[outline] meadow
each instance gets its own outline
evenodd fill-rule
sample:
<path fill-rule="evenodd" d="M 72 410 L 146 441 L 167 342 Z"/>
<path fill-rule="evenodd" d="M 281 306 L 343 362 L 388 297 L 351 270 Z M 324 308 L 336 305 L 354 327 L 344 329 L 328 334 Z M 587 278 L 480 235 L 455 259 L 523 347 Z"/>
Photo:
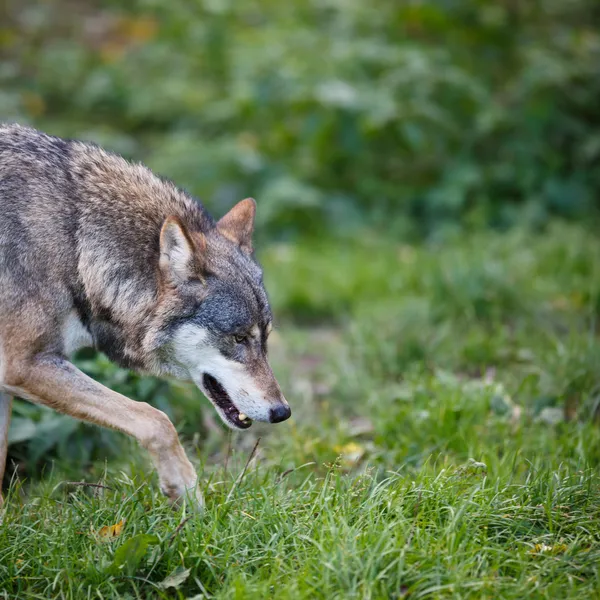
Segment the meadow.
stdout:
<path fill-rule="evenodd" d="M 193 194 L 218 218 L 247 195 L 258 201 L 256 242 L 277 324 L 270 341 L 271 362 L 294 412 L 290 421 L 233 435 L 222 426 L 210 405 L 194 387 L 131 374 L 111 364 L 103 355 L 83 350 L 75 359 L 80 368 L 109 387 L 168 412 L 198 469 L 207 502 L 203 516 L 170 508 L 160 494 L 146 456 L 131 440 L 18 400 L 14 404 L 0 536 L 0 598 L 321 598 L 328 599 L 507 598 L 600 598 L 600 240 L 598 236 L 600 185 L 600 12 L 596 0 L 485 1 L 233 0 L 9 0 L 0 3 L 0 120 L 26 123 L 54 135 L 90 140 L 148 166 Z"/>
<path fill-rule="evenodd" d="M 181 399 L 174 416 L 202 478 L 207 508 L 202 516 L 171 508 L 161 496 L 144 453 L 123 436 L 109 433 L 104 458 L 79 466 L 84 440 L 100 434 L 91 426 L 70 430 L 75 442 L 54 448 L 54 461 L 35 462 L 25 450 L 43 442 L 51 414 L 37 420 L 38 437 L 14 446 L 24 469 L 14 471 L 0 529 L 0 589 L 6 598 L 589 598 L 600 595 L 600 345 L 597 334 L 600 311 L 600 240 L 584 226 L 551 223 L 544 232 L 470 233 L 438 243 L 406 244 L 366 233 L 337 241 L 267 244 L 260 254 L 278 323 L 270 347 L 271 358 L 293 410 L 292 420 L 276 426 L 253 426 L 247 433 L 230 435 L 216 421 L 207 402 L 190 387 L 172 384 L 166 390 Z M 103 377 L 132 392 L 160 384 L 114 370 Z M 15 406 L 16 434 L 26 432 L 26 405 Z M 103 363 L 79 358 L 82 368 Z"/>

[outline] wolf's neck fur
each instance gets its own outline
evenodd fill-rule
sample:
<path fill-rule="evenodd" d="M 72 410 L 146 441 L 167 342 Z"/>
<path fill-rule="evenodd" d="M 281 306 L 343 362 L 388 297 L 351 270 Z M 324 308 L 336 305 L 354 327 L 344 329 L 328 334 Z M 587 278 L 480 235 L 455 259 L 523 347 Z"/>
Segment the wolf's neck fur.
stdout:
<path fill-rule="evenodd" d="M 104 340 L 103 345 L 114 348 L 123 345 L 124 354 L 130 355 L 132 366 L 149 368 L 135 363 L 133 345 L 146 343 L 141 337 L 131 340 L 131 331 L 151 333 L 151 321 L 159 293 L 159 241 L 161 228 L 167 217 L 174 216 L 179 218 L 189 231 L 205 232 L 214 227 L 214 222 L 201 205 L 169 181 L 159 178 L 143 165 L 130 163 L 118 156 L 106 152 L 99 148 L 78 142 L 72 142 L 71 160 L 79 202 L 77 212 L 78 271 L 93 318 L 93 335 Z M 113 356 L 120 363 L 123 357 Z"/>

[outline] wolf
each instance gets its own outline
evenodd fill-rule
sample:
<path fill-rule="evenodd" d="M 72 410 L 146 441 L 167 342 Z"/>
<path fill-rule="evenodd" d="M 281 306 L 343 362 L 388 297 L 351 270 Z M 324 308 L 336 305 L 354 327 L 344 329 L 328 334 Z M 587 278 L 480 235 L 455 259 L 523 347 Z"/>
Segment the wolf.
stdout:
<path fill-rule="evenodd" d="M 166 414 L 146 403 L 134 401 L 111 390 L 81 372 L 68 358 L 82 347 L 96 348 L 122 367 L 144 373 L 192 381 L 208 397 L 227 426 L 237 430 L 249 429 L 253 420 L 276 423 L 289 419 L 291 412 L 267 360 L 267 340 L 272 327 L 272 313 L 263 282 L 262 270 L 253 256 L 252 238 L 257 204 L 252 198 L 242 200 L 217 222 L 193 196 L 148 169 L 90 143 L 50 136 L 26 126 L 0 124 L 0 481 L 4 470 L 12 396 L 18 396 L 82 420 L 118 430 L 133 437 L 148 451 L 157 472 L 162 492 L 173 502 L 187 495 L 197 507 L 203 505 L 196 472 L 183 450 L 174 427 Z"/>

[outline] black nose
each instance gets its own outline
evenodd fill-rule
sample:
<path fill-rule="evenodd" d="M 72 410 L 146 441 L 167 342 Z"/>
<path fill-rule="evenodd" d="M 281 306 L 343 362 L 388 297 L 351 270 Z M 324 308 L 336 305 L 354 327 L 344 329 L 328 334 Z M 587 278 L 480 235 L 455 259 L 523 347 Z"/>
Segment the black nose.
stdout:
<path fill-rule="evenodd" d="M 270 423 L 278 423 L 287 420 L 291 415 L 291 410 L 289 405 L 279 404 L 278 406 L 270 410 Z"/>

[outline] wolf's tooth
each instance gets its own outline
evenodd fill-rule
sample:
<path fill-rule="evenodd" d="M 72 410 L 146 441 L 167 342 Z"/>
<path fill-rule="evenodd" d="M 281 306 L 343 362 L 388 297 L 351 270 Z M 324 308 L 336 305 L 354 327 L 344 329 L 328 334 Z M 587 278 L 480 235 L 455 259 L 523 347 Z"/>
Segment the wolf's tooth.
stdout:
<path fill-rule="evenodd" d="M 239 418 L 240 421 L 244 421 L 248 418 L 247 417 L 244 413 L 240 413 L 238 418 Z"/>

